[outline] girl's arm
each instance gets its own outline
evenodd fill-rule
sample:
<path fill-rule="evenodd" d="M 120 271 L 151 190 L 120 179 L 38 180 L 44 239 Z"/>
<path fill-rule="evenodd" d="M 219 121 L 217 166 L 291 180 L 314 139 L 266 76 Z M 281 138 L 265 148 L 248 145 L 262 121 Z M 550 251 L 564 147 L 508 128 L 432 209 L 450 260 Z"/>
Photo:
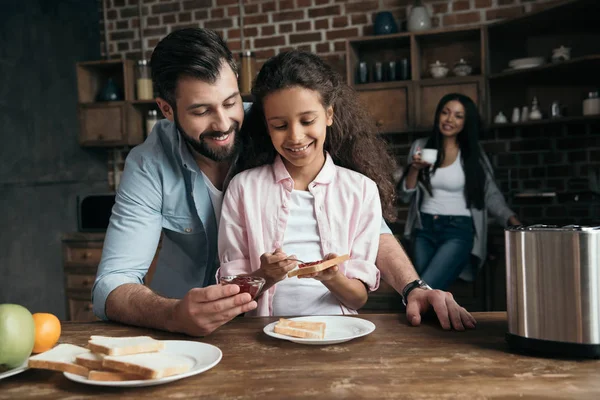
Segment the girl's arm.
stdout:
<path fill-rule="evenodd" d="M 362 183 L 363 187 L 363 195 L 361 201 L 357 203 L 356 209 L 349 218 L 349 223 L 345 224 L 351 231 L 352 236 L 349 240 L 348 247 L 350 259 L 339 266 L 323 271 L 315 278 L 322 281 L 325 286 L 347 307 L 353 309 L 359 309 L 366 303 L 368 290 L 376 290 L 379 285 L 380 272 L 375 266 L 380 236 L 380 227 L 382 216 L 381 203 L 377 186 L 372 180 L 365 178 Z M 328 258 L 336 257 L 329 253 Z"/>
<path fill-rule="evenodd" d="M 364 283 L 358 279 L 349 278 L 339 271 L 339 267 L 335 266 L 326 270 L 312 274 L 301 275 L 297 278 L 313 278 L 322 282 L 334 295 L 342 304 L 348 308 L 357 310 L 365 304 L 368 298 L 368 294 L 367 289 Z M 331 253 L 324 257 L 325 260 L 332 259 L 339 255 Z"/>

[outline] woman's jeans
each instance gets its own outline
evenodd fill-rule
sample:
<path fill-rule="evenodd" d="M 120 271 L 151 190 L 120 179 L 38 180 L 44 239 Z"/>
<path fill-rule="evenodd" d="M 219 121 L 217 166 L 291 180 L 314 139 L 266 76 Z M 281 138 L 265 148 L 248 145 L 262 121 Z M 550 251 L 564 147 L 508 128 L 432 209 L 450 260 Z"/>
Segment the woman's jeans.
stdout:
<path fill-rule="evenodd" d="M 435 289 L 446 290 L 457 278 L 470 260 L 470 254 L 473 246 L 474 236 L 474 229 L 472 217 L 462 216 L 434 215 L 421 213 L 422 229 L 416 229 L 414 236 L 414 245 L 413 262 L 417 271 L 422 279 Z"/>

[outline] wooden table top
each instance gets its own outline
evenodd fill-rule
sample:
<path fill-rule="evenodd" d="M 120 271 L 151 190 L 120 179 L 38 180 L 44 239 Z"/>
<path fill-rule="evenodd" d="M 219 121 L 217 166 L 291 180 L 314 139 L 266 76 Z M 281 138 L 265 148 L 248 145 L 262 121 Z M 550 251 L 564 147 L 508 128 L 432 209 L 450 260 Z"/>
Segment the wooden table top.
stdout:
<path fill-rule="evenodd" d="M 420 327 L 407 326 L 404 314 L 361 314 L 360 317 L 372 321 L 377 329 L 368 336 L 336 345 L 316 346 L 298 344 L 270 337 L 262 332 L 263 327 L 277 318 L 238 318 L 207 337 L 197 340 L 215 345 L 223 351 L 222 361 L 211 370 L 182 380 L 158 386 L 138 388 L 116 388 L 91 386 L 70 381 L 59 372 L 40 370 L 29 370 L 0 381 L 0 399 L 65 399 L 93 397 L 128 399 L 150 398 L 265 399 L 417 399 L 463 398 L 474 399 L 543 398 L 549 399 L 566 398 L 600 398 L 600 360 L 567 360 L 533 357 L 511 353 L 503 340 L 507 327 L 505 313 L 473 313 L 478 321 L 477 329 L 464 332 L 443 331 L 435 321 L 429 321 Z M 115 336 L 150 335 L 158 339 L 190 340 L 186 336 L 108 323 L 76 323 L 64 322 L 61 342 L 85 346 L 91 334 Z"/>

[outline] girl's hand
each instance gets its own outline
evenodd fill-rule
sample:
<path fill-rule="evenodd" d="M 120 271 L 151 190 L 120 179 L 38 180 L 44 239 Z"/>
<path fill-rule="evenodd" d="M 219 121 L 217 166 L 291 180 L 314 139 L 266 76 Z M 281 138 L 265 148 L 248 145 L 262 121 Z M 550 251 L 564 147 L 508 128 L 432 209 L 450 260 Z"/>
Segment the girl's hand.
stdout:
<path fill-rule="evenodd" d="M 339 271 L 339 266 L 335 265 L 325 270 L 310 274 L 302 275 L 298 276 L 298 278 L 313 278 L 317 280 L 322 282 L 327 281 L 333 278 L 337 275 Z M 325 256 L 324 260 L 332 259 L 337 257 L 337 254 L 331 253 Z"/>
<path fill-rule="evenodd" d="M 273 253 L 265 253 L 260 257 L 261 263 L 260 270 L 264 278 L 272 285 L 284 279 L 289 271 L 295 268 L 297 262 L 293 260 L 285 260 L 289 257 L 280 249 L 276 249 Z"/>
<path fill-rule="evenodd" d="M 432 165 L 430 163 L 423 161 L 422 162 L 420 148 L 416 148 L 418 149 L 412 157 L 412 162 L 411 167 L 418 171 L 423 169 L 428 168 Z"/>

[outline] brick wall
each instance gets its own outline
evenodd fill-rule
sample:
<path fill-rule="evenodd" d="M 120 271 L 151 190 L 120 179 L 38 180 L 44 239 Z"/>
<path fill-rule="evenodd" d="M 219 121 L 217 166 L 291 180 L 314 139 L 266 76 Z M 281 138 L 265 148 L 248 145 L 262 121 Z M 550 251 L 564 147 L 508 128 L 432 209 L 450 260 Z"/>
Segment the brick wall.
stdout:
<path fill-rule="evenodd" d="M 379 11 L 392 11 L 400 25 L 406 20 L 407 10 L 414 0 L 241 0 L 243 4 L 245 48 L 256 52 L 259 64 L 267 58 L 285 49 L 298 48 L 312 51 L 322 56 L 342 72 L 344 67 L 345 43 L 346 38 L 372 34 L 374 15 Z M 156 43 L 169 32 L 184 27 L 203 27 L 217 30 L 226 41 L 232 51 L 237 52 L 241 49 L 240 11 L 239 0 L 104 0 L 106 6 L 109 51 L 110 57 L 141 58 L 140 23 L 137 2 L 142 1 L 142 32 L 146 56 L 149 57 Z M 476 24 L 516 16 L 560 2 L 560 0 L 424 0 L 432 13 L 434 27 L 443 27 Z M 101 37 L 105 38 L 103 24 L 101 16 Z M 102 42 L 102 53 L 106 47 Z"/>

